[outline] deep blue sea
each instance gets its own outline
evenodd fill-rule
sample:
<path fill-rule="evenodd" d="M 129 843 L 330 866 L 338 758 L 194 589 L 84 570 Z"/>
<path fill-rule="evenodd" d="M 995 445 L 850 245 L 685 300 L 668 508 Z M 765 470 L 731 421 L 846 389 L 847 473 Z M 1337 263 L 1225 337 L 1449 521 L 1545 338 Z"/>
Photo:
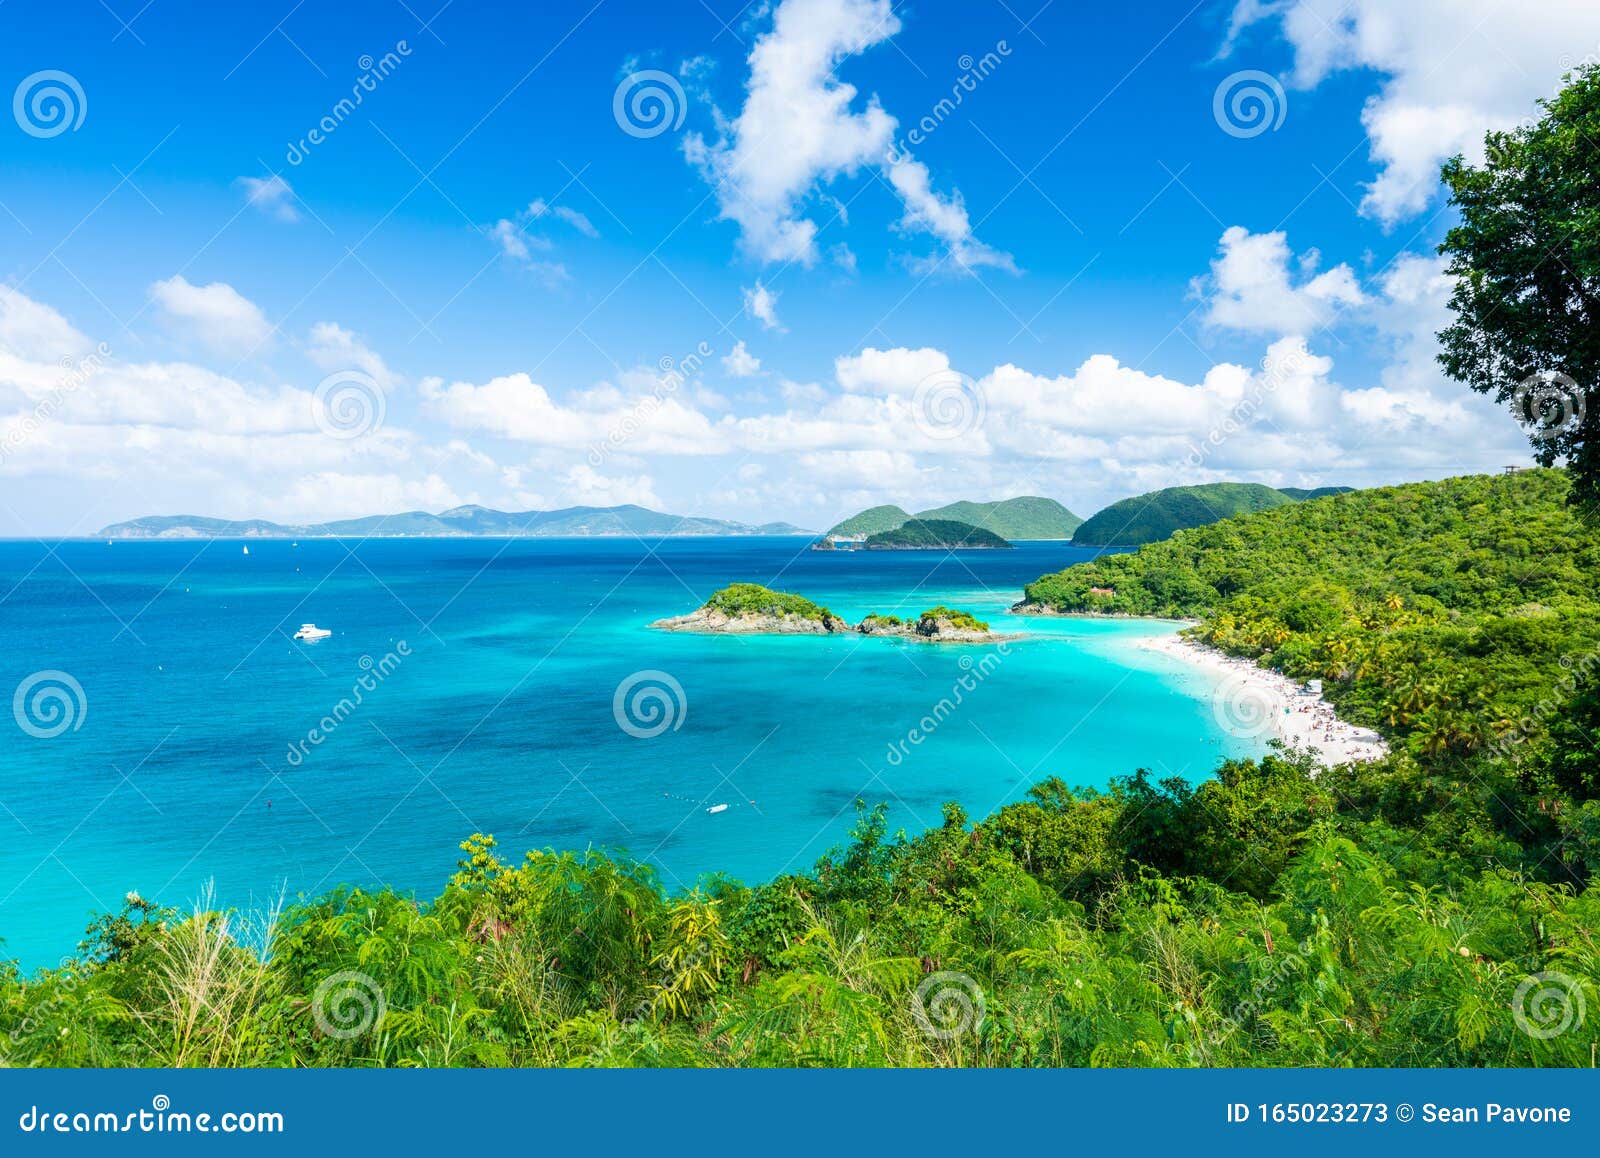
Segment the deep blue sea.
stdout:
<path fill-rule="evenodd" d="M 822 553 L 795 539 L 251 541 L 133 542 L 0 542 L 0 690 L 13 697 L 0 784 L 0 953 L 36 968 L 71 950 L 94 913 L 117 908 L 128 891 L 186 907 L 211 883 L 221 904 L 246 907 L 348 883 L 435 894 L 453 870 L 462 838 L 492 832 L 512 858 L 532 847 L 610 846 L 648 861 L 673 888 L 716 869 L 750 881 L 808 868 L 849 831 L 856 799 L 889 803 L 893 829 L 937 826 L 942 802 L 958 799 L 976 820 L 1051 774 L 1088 786 L 1140 767 L 1195 778 L 1252 747 L 1219 731 L 1202 677 L 1129 641 L 1175 625 L 1147 622 L 1014 618 L 1004 613 L 1025 582 L 1094 553 L 1062 543 L 1034 543 L 1005 552 Z M 1028 634 L 1004 650 L 871 639 L 701 637 L 648 630 L 650 620 L 695 609 L 717 587 L 741 579 L 802 593 L 853 619 L 871 611 L 911 614 L 938 603 L 971 609 L 1001 629 Z M 291 639 L 306 620 L 334 632 L 314 644 Z"/>

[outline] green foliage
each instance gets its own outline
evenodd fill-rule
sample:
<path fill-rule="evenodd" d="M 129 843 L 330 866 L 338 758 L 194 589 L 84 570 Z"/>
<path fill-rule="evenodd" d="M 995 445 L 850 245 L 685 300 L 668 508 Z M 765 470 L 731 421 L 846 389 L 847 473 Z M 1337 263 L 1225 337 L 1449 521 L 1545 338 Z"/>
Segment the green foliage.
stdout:
<path fill-rule="evenodd" d="M 1007 540 L 1069 539 L 1083 520 L 1057 501 L 1043 497 L 1025 496 L 996 502 L 985 503 L 962 501 L 919 512 L 915 518 L 926 521 L 955 521 L 988 530 Z"/>
<path fill-rule="evenodd" d="M 1214 483 L 1164 489 L 1115 502 L 1083 522 L 1072 535 L 1074 543 L 1087 546 L 1136 545 L 1160 541 L 1183 529 L 1203 526 L 1239 515 L 1286 505 L 1294 500 L 1286 493 L 1260 484 Z"/>
<path fill-rule="evenodd" d="M 1327 696 L 1351 717 L 1387 730 L 1429 757 L 1511 748 L 1544 734 L 1547 719 L 1573 693 L 1572 666 L 1591 663 L 1600 643 L 1600 605 L 1593 579 L 1600 571 L 1600 535 L 1567 507 L 1568 481 L 1560 471 L 1530 471 L 1508 476 L 1475 476 L 1359 492 L 1298 504 L 1176 535 L 1171 540 L 1048 575 L 1025 588 L 1027 601 L 1054 610 L 1205 618 L 1195 636 L 1233 654 L 1251 657 L 1295 677 L 1324 679 Z"/>
<path fill-rule="evenodd" d="M 1486 135 L 1484 164 L 1475 167 L 1458 156 L 1444 166 L 1443 177 L 1460 218 L 1439 249 L 1450 258 L 1455 319 L 1441 334 L 1440 362 L 1451 377 L 1509 404 L 1515 417 L 1527 427 L 1537 459 L 1547 467 L 1564 459 L 1573 473 L 1576 497 L 1591 506 L 1600 501 L 1600 227 L 1600 161 L 1593 142 L 1600 136 L 1600 66 L 1583 65 L 1554 98 L 1538 102 L 1544 113 L 1535 123 Z"/>
<path fill-rule="evenodd" d="M 899 527 L 912 517 L 909 513 L 895 505 L 882 505 L 866 509 L 837 524 L 828 531 L 827 535 L 849 537 L 870 535 Z"/>
<path fill-rule="evenodd" d="M 799 595 L 774 591 L 761 585 L 750 583 L 734 583 L 714 593 L 703 606 L 707 609 L 720 611 L 734 617 L 750 615 L 793 616 L 823 622 L 837 618 L 827 609 Z"/>
<path fill-rule="evenodd" d="M 941 620 L 948 620 L 955 628 L 974 631 L 988 631 L 990 626 L 987 622 L 979 620 L 970 612 L 940 605 L 923 611 L 918 617 L 919 625 L 926 625 L 930 627 Z"/>
<path fill-rule="evenodd" d="M 912 519 L 895 529 L 870 535 L 862 544 L 864 549 L 935 549 L 1010 548 L 1012 544 L 992 532 L 964 523 L 950 521 Z"/>

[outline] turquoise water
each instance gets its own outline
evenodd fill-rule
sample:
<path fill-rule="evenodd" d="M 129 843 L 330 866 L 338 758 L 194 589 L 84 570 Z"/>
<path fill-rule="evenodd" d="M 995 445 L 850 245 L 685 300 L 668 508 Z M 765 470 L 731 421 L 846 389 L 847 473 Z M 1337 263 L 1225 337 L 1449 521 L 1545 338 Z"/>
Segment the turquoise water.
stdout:
<path fill-rule="evenodd" d="M 633 540 L 393 540 L 236 543 L 0 543 L 0 689 L 9 694 L 42 670 L 69 674 L 67 717 L 13 703 L 0 779 L 0 936 L 26 968 L 52 962 L 73 947 L 92 913 L 118 907 L 127 891 L 186 906 L 211 882 L 221 903 L 246 907 L 347 882 L 435 893 L 453 869 L 459 841 L 474 831 L 493 832 L 512 857 L 531 847 L 611 846 L 648 860 L 673 887 L 716 869 L 750 881 L 807 868 L 851 826 L 855 798 L 889 802 L 893 826 L 914 830 L 939 823 L 941 802 L 956 799 L 979 818 L 1049 774 L 1090 786 L 1139 767 L 1196 778 L 1251 745 L 1219 733 L 1201 679 L 1130 642 L 1172 624 L 1009 617 L 1004 612 L 1028 580 L 1093 554 L 1060 542 L 960 555 L 809 552 L 797 538 Z M 688 611 L 730 580 L 750 580 L 804 593 L 852 619 L 871 611 L 914 613 L 939 602 L 971 609 L 1003 630 L 1028 634 L 1003 650 L 866 639 L 706 637 L 648 631 L 651 619 Z M 290 638 L 304 620 L 333 629 L 333 637 L 310 644 Z M 668 675 L 647 677 L 615 713 L 617 687 L 642 670 Z M 365 678 L 359 707 L 336 711 Z"/>

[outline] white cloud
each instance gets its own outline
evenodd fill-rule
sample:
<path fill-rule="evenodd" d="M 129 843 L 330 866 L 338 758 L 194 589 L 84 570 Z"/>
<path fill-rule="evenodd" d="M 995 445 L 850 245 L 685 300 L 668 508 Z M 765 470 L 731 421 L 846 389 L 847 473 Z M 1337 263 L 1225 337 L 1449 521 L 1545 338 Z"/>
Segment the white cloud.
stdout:
<path fill-rule="evenodd" d="M 743 288 L 743 304 L 746 315 L 759 322 L 764 329 L 785 332 L 785 328 L 778 319 L 776 312 L 777 295 L 773 294 L 758 278 L 754 286 Z"/>
<path fill-rule="evenodd" d="M 926 166 L 895 150 L 896 121 L 873 94 L 858 104 L 858 90 L 836 75 L 843 62 L 891 39 L 902 27 L 890 0 L 782 0 L 773 12 L 771 28 L 758 37 L 748 57 L 750 71 L 743 107 L 712 142 L 692 133 L 685 141 L 685 154 L 716 188 L 722 218 L 738 224 L 744 249 L 762 261 L 816 263 L 818 226 L 811 204 L 828 211 L 823 186 L 868 168 L 883 171 L 903 203 L 902 231 L 930 234 L 940 241 L 956 269 L 988 264 L 1011 268 L 1011 259 L 976 241 L 958 192 L 943 196 L 933 191 Z"/>
<path fill-rule="evenodd" d="M 290 184 L 280 174 L 267 178 L 241 177 L 235 182 L 244 189 L 247 203 L 265 214 L 283 222 L 292 223 L 300 220 L 300 215 L 293 202 L 294 194 Z"/>
<path fill-rule="evenodd" d="M 566 206 L 552 206 L 542 198 L 538 198 L 529 204 L 526 212 L 529 219 L 538 220 L 551 215 L 567 223 L 583 235 L 592 238 L 599 238 L 599 232 L 587 216 L 581 212 Z"/>
<path fill-rule="evenodd" d="M 562 480 L 562 498 L 575 505 L 610 506 L 633 504 L 656 509 L 662 508 L 663 504 L 655 492 L 652 479 L 646 475 L 632 476 L 604 476 L 587 464 L 579 464 L 570 468 Z"/>
<path fill-rule="evenodd" d="M 761 360 L 749 352 L 744 341 L 739 339 L 729 354 L 722 357 L 721 362 L 724 370 L 734 378 L 751 378 L 761 370 Z"/>
<path fill-rule="evenodd" d="M 18 358 L 41 362 L 48 362 L 85 353 L 91 345 L 90 340 L 78 331 L 56 310 L 32 299 L 18 291 L 0 284 L 0 348 Z"/>
<path fill-rule="evenodd" d="M 1536 113 L 1534 99 L 1551 95 L 1576 56 L 1600 51 L 1600 6 L 1592 0 L 1545 0 L 1533 11 L 1495 0 L 1289 0 L 1273 4 L 1244 0 L 1236 7 L 1230 41 L 1253 23 L 1275 19 L 1295 52 L 1294 84 L 1309 89 L 1339 70 L 1371 69 L 1384 78 L 1361 112 L 1378 176 L 1368 187 L 1362 210 L 1389 225 L 1425 209 L 1437 194 L 1439 164 L 1458 152 L 1480 162 L 1485 131 L 1510 127 Z"/>
<path fill-rule="evenodd" d="M 1224 231 L 1219 244 L 1220 255 L 1212 261 L 1210 279 L 1198 279 L 1195 287 L 1207 303 L 1206 324 L 1248 333 L 1277 334 L 1312 334 L 1330 325 L 1340 309 L 1362 306 L 1366 301 L 1354 272 L 1345 263 L 1316 274 L 1319 256 L 1314 249 L 1296 259 L 1290 251 L 1283 231 L 1255 235 L 1236 225 Z"/>
<path fill-rule="evenodd" d="M 226 283 L 216 282 L 197 287 L 179 274 L 166 280 L 152 283 L 150 292 L 155 301 L 178 326 L 181 334 L 227 355 L 244 356 L 260 346 L 270 335 L 273 329 L 259 307 Z"/>
<path fill-rule="evenodd" d="M 515 223 L 508 219 L 500 219 L 489 228 L 488 235 L 499 247 L 504 256 L 521 261 L 528 261 L 532 258 L 530 238 Z"/>
<path fill-rule="evenodd" d="M 320 368 L 329 372 L 356 369 L 368 374 L 381 388 L 388 389 L 398 381 L 380 355 L 367 346 L 357 335 L 331 322 L 318 322 L 310 331 L 306 354 Z"/>

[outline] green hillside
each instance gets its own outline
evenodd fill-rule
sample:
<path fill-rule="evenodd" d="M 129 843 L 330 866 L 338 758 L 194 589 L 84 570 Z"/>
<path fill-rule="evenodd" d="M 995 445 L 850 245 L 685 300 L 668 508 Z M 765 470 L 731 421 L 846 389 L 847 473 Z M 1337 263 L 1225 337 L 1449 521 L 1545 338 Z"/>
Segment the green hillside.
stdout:
<path fill-rule="evenodd" d="M 1296 501 L 1306 501 L 1350 492 L 1356 488 L 1345 486 L 1328 486 L 1312 489 L 1284 487 L 1278 490 Z"/>
<path fill-rule="evenodd" d="M 881 505 L 864 510 L 837 524 L 828 531 L 826 535 L 844 537 L 867 536 L 899 527 L 912 517 L 909 513 L 894 505 Z"/>
<path fill-rule="evenodd" d="M 869 536 L 862 545 L 863 549 L 876 550 L 940 549 L 1006 549 L 1012 547 L 1009 542 L 990 531 L 955 521 L 911 519 L 901 526 Z"/>
<path fill-rule="evenodd" d="M 1000 501 L 983 503 L 962 501 L 916 513 L 916 518 L 924 520 L 950 520 L 964 523 L 990 531 L 1008 540 L 1070 539 L 1083 520 L 1055 500 L 1036 496 L 1024 496 Z"/>
<path fill-rule="evenodd" d="M 1600 534 L 1566 506 L 1569 483 L 1560 471 L 1532 471 L 1510 476 L 1477 476 L 1356 492 L 1187 531 L 1133 553 L 1102 558 L 1037 580 L 1025 589 L 1026 603 L 1052 610 L 1205 618 L 1199 637 L 1236 654 L 1258 657 L 1292 675 L 1328 680 L 1330 698 L 1362 722 L 1394 728 L 1429 750 L 1467 752 L 1497 743 L 1568 675 L 1574 656 L 1592 655 L 1600 644 L 1600 603 L 1594 583 L 1600 572 Z"/>
<path fill-rule="evenodd" d="M 1073 540 L 1079 545 L 1102 546 L 1121 545 L 1130 546 L 1160 541 L 1178 530 L 1206 525 L 1223 519 L 1285 505 L 1295 500 L 1282 492 L 1260 484 L 1232 483 L 1214 483 L 1159 490 L 1116 502 L 1087 519 L 1074 531 Z"/>

